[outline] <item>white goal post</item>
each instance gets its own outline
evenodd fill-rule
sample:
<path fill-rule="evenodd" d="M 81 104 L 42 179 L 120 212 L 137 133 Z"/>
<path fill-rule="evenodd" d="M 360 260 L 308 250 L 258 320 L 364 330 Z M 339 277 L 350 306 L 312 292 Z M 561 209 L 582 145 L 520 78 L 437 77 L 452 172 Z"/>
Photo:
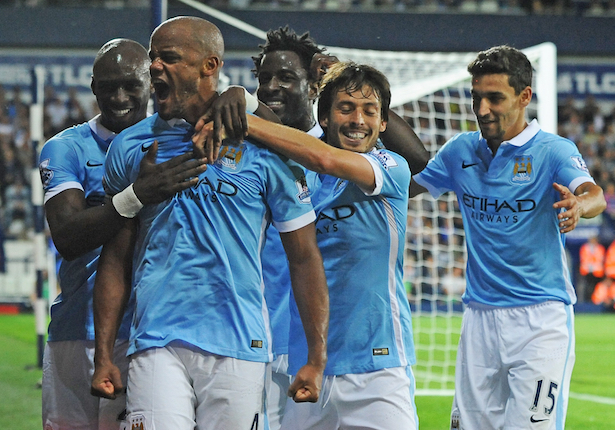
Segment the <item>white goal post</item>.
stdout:
<path fill-rule="evenodd" d="M 417 363 L 414 368 L 417 384 L 417 395 L 452 395 L 454 387 L 454 371 L 462 305 L 460 295 L 465 287 L 466 248 L 462 220 L 454 193 L 448 193 L 435 200 L 426 194 L 409 199 L 404 274 L 413 314 L 414 337 L 417 354 Z M 341 59 L 370 64 L 385 73 L 390 82 L 392 95 L 391 107 L 409 123 L 432 155 L 453 135 L 463 131 L 476 130 L 475 116 L 472 111 L 470 92 L 470 77 L 466 67 L 475 58 L 477 53 L 388 52 L 330 47 L 327 51 Z M 529 119 L 537 118 L 543 129 L 555 133 L 557 125 L 556 48 L 551 42 L 524 49 L 535 70 L 533 86 L 534 97 L 527 111 Z"/>

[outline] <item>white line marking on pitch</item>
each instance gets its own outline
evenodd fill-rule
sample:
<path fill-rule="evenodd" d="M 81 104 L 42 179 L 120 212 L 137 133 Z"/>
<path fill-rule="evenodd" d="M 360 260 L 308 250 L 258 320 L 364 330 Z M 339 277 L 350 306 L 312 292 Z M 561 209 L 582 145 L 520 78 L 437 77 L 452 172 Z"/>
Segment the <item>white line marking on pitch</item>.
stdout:
<path fill-rule="evenodd" d="M 570 392 L 569 397 L 571 398 L 599 403 L 611 405 L 615 405 L 615 398 L 612 398 L 594 395 L 577 393 Z"/>

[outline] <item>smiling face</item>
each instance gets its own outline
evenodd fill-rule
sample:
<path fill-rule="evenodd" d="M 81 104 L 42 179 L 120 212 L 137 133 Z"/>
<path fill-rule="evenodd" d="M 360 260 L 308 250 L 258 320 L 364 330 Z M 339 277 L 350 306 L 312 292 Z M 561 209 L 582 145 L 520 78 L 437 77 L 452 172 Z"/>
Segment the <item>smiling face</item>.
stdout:
<path fill-rule="evenodd" d="M 307 70 L 304 69 L 298 54 L 292 51 L 273 51 L 264 55 L 262 59 L 258 74 L 259 85 L 257 91 L 257 98 L 264 103 L 279 117 L 283 124 L 300 130 L 307 131 L 314 125 L 313 108 L 313 100 L 316 92 L 310 88 Z"/>
<path fill-rule="evenodd" d="M 521 133 L 527 124 L 525 118 L 525 109 L 531 100 L 532 92 L 529 86 L 522 90 L 519 94 L 515 94 L 515 90 L 509 83 L 509 75 L 497 73 L 477 76 L 472 78 L 472 97 L 473 109 L 482 135 L 487 141 L 492 150 L 496 150 L 502 141 L 509 140 Z"/>
<path fill-rule="evenodd" d="M 338 91 L 333 98 L 331 108 L 327 116 L 320 121 L 322 127 L 326 129 L 327 141 L 330 145 L 356 152 L 366 153 L 375 146 L 380 133 L 386 129 L 386 123 L 381 116 L 381 102 L 371 87 L 366 85 L 350 93 L 344 90 Z"/>
<path fill-rule="evenodd" d="M 117 133 L 145 118 L 147 111 L 147 107 L 151 92 L 149 69 L 149 62 L 144 52 L 140 53 L 132 49 L 123 49 L 120 47 L 112 49 L 99 58 L 94 66 L 91 88 L 96 98 L 98 106 L 101 112 L 101 124 L 110 130 Z"/>

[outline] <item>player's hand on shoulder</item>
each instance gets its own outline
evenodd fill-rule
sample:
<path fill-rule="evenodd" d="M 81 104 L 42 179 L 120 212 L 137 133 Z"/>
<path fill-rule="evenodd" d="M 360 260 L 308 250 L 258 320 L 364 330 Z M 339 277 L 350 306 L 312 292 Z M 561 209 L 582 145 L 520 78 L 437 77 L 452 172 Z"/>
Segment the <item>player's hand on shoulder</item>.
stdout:
<path fill-rule="evenodd" d="M 229 86 L 224 92 L 215 97 L 213 101 L 205 113 L 200 117 L 195 127 L 195 134 L 193 138 L 194 150 L 196 156 L 200 158 L 207 158 L 209 163 L 213 163 L 218 155 L 215 151 L 212 159 L 211 153 L 207 153 L 206 149 L 208 149 L 206 145 L 207 139 L 211 139 L 213 147 L 219 148 L 223 139 L 228 138 L 242 142 L 248 131 L 248 124 L 246 116 L 246 90 L 240 86 Z M 203 126 L 212 122 L 212 130 L 203 130 Z"/>
<path fill-rule="evenodd" d="M 143 204 L 157 204 L 171 197 L 177 193 L 193 186 L 198 182 L 198 175 L 206 170 L 207 167 L 206 160 L 200 159 L 195 159 L 192 152 L 188 152 L 184 154 L 177 156 L 165 162 L 157 164 L 156 159 L 158 147 L 158 142 L 154 141 L 141 162 L 139 174 L 133 186 L 136 195 Z"/>
<path fill-rule="evenodd" d="M 121 393 L 125 392 L 125 388 L 122 383 L 119 368 L 111 363 L 104 365 L 96 364 L 94 373 L 92 378 L 91 389 L 91 394 L 97 397 L 101 397 L 109 399 L 114 399 Z"/>
<path fill-rule="evenodd" d="M 288 396 L 298 403 L 303 402 L 316 402 L 319 397 L 322 385 L 323 373 L 323 369 L 309 364 L 307 364 L 300 368 L 288 390 Z"/>
<path fill-rule="evenodd" d="M 312 58 L 310 68 L 310 80 L 313 82 L 319 82 L 326 73 L 331 65 L 339 62 L 339 59 L 335 56 L 322 53 L 315 53 Z"/>

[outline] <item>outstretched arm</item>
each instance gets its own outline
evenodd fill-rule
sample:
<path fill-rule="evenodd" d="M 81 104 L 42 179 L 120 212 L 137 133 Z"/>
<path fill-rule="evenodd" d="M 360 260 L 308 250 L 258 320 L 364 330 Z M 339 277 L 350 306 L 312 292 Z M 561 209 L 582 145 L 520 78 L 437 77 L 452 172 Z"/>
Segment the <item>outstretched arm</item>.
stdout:
<path fill-rule="evenodd" d="M 121 229 L 103 248 L 99 261 L 95 282 L 93 303 L 94 311 L 95 340 L 94 373 L 92 380 L 91 391 L 93 395 L 113 399 L 124 390 L 119 370 L 113 361 L 113 351 L 116 337 L 130 296 L 131 286 L 132 260 L 137 228 L 137 220 L 128 220 Z"/>
<path fill-rule="evenodd" d="M 603 212 L 606 208 L 606 201 L 605 201 L 602 188 L 597 185 L 590 182 L 586 182 L 577 187 L 574 194 L 565 186 L 555 183 L 552 187 L 560 193 L 561 200 L 553 204 L 554 209 L 566 209 L 558 214 L 560 233 L 566 233 L 572 231 L 577 225 L 580 218 L 591 218 L 596 216 Z"/>
<path fill-rule="evenodd" d="M 312 223 L 296 231 L 280 234 L 288 259 L 293 291 L 307 339 L 308 349 L 308 361 L 298 372 L 287 394 L 297 402 L 316 402 L 321 391 L 323 373 L 327 359 L 327 337 L 329 317 L 329 309 L 328 290 L 321 255 L 316 242 L 314 223 Z"/>
<path fill-rule="evenodd" d="M 44 206 L 51 234 L 55 245 L 62 257 L 68 260 L 72 260 L 104 244 L 119 231 L 126 219 L 119 214 L 111 202 L 99 206 L 87 207 L 84 191 L 75 188 L 64 191 L 48 200 Z M 206 169 L 206 164 L 202 161 L 192 159 L 191 153 L 181 155 L 164 163 L 156 164 L 157 144 L 155 141 L 141 163 L 139 175 L 133 186 L 136 196 L 143 204 L 158 203 L 195 184 L 197 179 L 191 179 Z"/>
<path fill-rule="evenodd" d="M 304 132 L 279 124 L 275 124 L 250 115 L 248 119 L 249 127 L 249 136 L 261 142 L 272 149 L 292 159 L 310 170 L 320 173 L 324 173 L 353 182 L 366 190 L 373 190 L 375 186 L 375 175 L 372 167 L 368 160 L 358 153 L 351 151 L 334 147 Z"/>

